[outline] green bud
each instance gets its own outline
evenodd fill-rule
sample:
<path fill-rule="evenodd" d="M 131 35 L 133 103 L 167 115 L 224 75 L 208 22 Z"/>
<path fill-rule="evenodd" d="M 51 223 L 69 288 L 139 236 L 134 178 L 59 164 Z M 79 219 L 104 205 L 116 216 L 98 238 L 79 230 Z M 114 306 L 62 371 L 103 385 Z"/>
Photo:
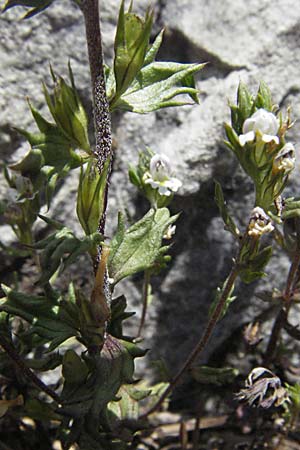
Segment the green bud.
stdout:
<path fill-rule="evenodd" d="M 153 12 L 148 11 L 145 18 L 141 18 L 131 12 L 131 5 L 128 11 L 125 14 L 124 7 L 124 0 L 123 0 L 120 8 L 117 28 L 114 46 L 115 53 L 114 66 L 114 71 L 116 83 L 116 90 L 115 99 L 119 98 L 127 89 L 143 66 L 149 45 L 149 42 L 153 18 Z"/>
<path fill-rule="evenodd" d="M 52 99 L 45 85 L 43 85 L 44 93 L 49 109 L 58 127 L 65 137 L 70 141 L 73 148 L 81 149 L 89 153 L 91 153 L 88 135 L 88 121 L 86 113 L 81 102 L 75 86 L 72 70 L 69 64 L 69 74 L 71 82 L 71 86 L 68 85 L 62 77 L 57 78 L 51 68 L 52 77 L 55 84 L 53 96 Z"/>
<path fill-rule="evenodd" d="M 77 199 L 77 215 L 81 225 L 87 235 L 89 235 L 97 231 L 99 221 L 104 210 L 105 188 L 107 181 L 107 177 L 110 164 L 109 160 L 106 161 L 101 176 L 93 161 L 90 160 L 85 171 L 82 168 L 79 183 Z"/>

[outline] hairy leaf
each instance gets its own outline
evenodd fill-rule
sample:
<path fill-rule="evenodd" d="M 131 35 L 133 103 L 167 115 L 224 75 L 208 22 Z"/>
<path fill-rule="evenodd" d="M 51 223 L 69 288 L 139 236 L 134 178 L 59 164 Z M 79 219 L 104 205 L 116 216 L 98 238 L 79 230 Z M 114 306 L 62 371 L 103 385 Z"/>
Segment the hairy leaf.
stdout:
<path fill-rule="evenodd" d="M 169 225 L 176 221 L 178 215 L 170 217 L 170 214 L 167 208 L 162 208 L 157 210 L 152 209 L 139 221 L 126 230 L 124 224 L 122 215 L 119 215 L 119 219 L 118 230 L 111 242 L 111 247 L 108 263 L 108 270 L 114 284 L 118 283 L 121 279 L 147 269 L 153 268 L 160 256 L 166 252 L 167 247 L 161 247 L 163 237 Z"/>
<path fill-rule="evenodd" d="M 194 87 L 193 74 L 203 68 L 205 64 L 186 64 L 163 62 L 155 62 L 147 65 L 142 69 L 128 90 L 112 105 L 112 109 L 117 108 L 143 114 L 148 113 L 165 107 L 191 104 L 186 100 L 179 100 L 175 98 L 179 95 L 184 94 L 191 96 L 194 102 L 198 91 Z"/>

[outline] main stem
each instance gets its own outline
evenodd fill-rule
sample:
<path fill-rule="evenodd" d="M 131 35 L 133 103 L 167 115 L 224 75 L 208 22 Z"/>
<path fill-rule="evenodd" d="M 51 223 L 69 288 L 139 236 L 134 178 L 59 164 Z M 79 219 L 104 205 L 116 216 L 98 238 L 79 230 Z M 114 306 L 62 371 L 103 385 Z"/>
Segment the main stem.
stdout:
<path fill-rule="evenodd" d="M 99 5 L 98 0 L 82 0 L 81 7 L 84 16 L 89 60 L 93 96 L 94 116 L 95 138 L 95 147 L 94 154 L 97 160 L 98 173 L 102 173 L 105 162 L 110 158 L 110 168 L 108 172 L 105 194 L 103 212 L 99 222 L 99 232 L 104 234 L 106 215 L 107 200 L 109 179 L 112 165 L 112 147 L 111 124 L 111 119 L 110 115 L 109 104 L 106 93 L 106 88 L 104 72 L 103 53 L 100 24 Z"/>
<path fill-rule="evenodd" d="M 235 281 L 239 273 L 239 267 L 236 263 L 232 269 L 224 287 L 222 293 L 218 302 L 199 341 L 181 368 L 172 380 L 169 385 L 155 405 L 147 412 L 141 418 L 145 418 L 154 412 L 162 405 L 164 401 L 177 385 L 183 375 L 195 360 L 202 352 L 205 348 L 211 336 L 220 317 L 228 297 L 229 296 Z"/>

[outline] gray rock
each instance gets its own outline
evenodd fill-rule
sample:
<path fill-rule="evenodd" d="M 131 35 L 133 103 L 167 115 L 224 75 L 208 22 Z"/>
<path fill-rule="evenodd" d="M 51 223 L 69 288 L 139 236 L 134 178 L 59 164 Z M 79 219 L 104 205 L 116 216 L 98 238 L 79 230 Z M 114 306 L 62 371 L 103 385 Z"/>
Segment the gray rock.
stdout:
<path fill-rule="evenodd" d="M 166 27 L 165 41 L 158 58 L 189 62 L 210 62 L 197 76 L 201 105 L 163 111 L 145 116 L 118 113 L 113 119 L 116 153 L 114 172 L 112 179 L 107 234 L 111 236 L 116 225 L 116 211 L 127 209 L 132 217 L 137 218 L 146 211 L 146 204 L 128 184 L 127 172 L 128 164 L 137 161 L 138 151 L 148 146 L 169 156 L 174 163 L 174 168 L 183 185 L 172 206 L 174 211 L 183 211 L 178 224 L 175 244 L 171 251 L 174 258 L 173 264 L 161 276 L 152 280 L 155 299 L 151 306 L 145 332 L 147 346 L 153 348 L 150 358 L 165 358 L 172 371 L 176 370 L 203 330 L 215 288 L 227 277 L 235 251 L 235 246 L 229 234 L 224 232 L 213 198 L 213 179 L 217 178 L 222 182 L 227 201 L 240 224 L 246 224 L 253 204 L 251 184 L 241 173 L 233 157 L 223 144 L 222 122 L 230 120 L 228 100 L 234 101 L 238 83 L 241 79 L 256 90 L 259 79 L 264 79 L 271 87 L 276 102 L 285 109 L 289 103 L 293 104 L 296 119 L 300 114 L 299 48 L 300 32 L 300 4 L 288 0 L 271 2 L 266 0 L 235 1 L 157 0 L 154 4 L 158 27 Z M 82 16 L 73 3 L 58 1 L 43 14 L 29 21 L 18 22 L 19 11 L 12 10 L 2 16 L 0 59 L 0 150 L 5 161 L 11 161 L 22 143 L 19 136 L 11 129 L 11 125 L 27 128 L 33 126 L 25 99 L 28 95 L 37 107 L 42 107 L 41 81 L 45 79 L 49 82 L 48 62 L 60 75 L 67 76 L 67 61 L 70 57 L 78 88 L 89 110 L 91 106 L 89 87 L 90 82 Z M 261 310 L 261 305 L 254 297 L 255 286 L 240 286 L 237 299 L 228 315 L 219 326 L 205 358 L 226 338 Z M 75 222 L 75 197 L 78 175 L 74 173 L 60 190 L 55 200 L 53 215 L 71 225 Z M 102 2 L 103 34 L 105 57 L 110 62 L 118 7 L 115 1 Z M 141 310 L 140 292 L 141 278 L 123 283 L 131 308 Z M 273 281 L 281 288 L 288 263 L 284 257 L 279 257 L 270 264 L 276 275 L 266 280 L 267 286 Z M 300 130 L 295 126 L 289 135 L 296 145 L 300 137 Z M 127 328 L 129 332 L 136 333 L 138 319 L 133 319 Z M 295 172 L 291 192 L 299 188 L 299 178 Z M 141 0 L 136 4 L 139 11 L 144 11 L 148 2 Z"/>

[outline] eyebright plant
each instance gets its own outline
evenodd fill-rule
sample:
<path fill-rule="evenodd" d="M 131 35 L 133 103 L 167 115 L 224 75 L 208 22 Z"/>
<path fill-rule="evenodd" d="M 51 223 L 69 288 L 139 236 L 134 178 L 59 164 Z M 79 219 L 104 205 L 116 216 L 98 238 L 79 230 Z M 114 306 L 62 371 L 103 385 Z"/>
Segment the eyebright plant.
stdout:
<path fill-rule="evenodd" d="M 231 105 L 231 124 L 226 124 L 227 145 L 253 183 L 255 200 L 243 230 L 239 229 L 227 206 L 220 183 L 216 182 L 215 199 L 226 229 L 234 236 L 237 248 L 231 271 L 223 284 L 217 289 L 205 330 L 178 373 L 171 380 L 150 387 L 134 378 L 134 358 L 145 356 L 145 351 L 137 345 L 137 338 L 141 339 L 148 306 L 152 298 L 151 279 L 169 263 L 169 242 L 174 236 L 178 214 L 172 215 L 168 207 L 181 185 L 167 156 L 148 149 L 140 152 L 138 164 L 129 168 L 129 179 L 149 202 L 149 211 L 135 223 L 128 225 L 120 212 L 116 232 L 110 240 L 105 236 L 106 210 L 114 158 L 111 134 L 111 115 L 117 110 L 146 114 L 167 107 L 198 103 L 194 76 L 205 64 L 182 64 L 154 60 L 163 40 L 163 31 L 150 43 L 153 13 L 149 8 L 144 18 L 134 14 L 132 1 L 126 12 L 124 0 L 120 6 L 114 45 L 114 59 L 111 68 L 103 63 L 98 0 L 75 0 L 84 17 L 91 78 L 95 143 L 90 142 L 88 131 L 91 125 L 78 93 L 70 63 L 68 81 L 51 70 L 53 90 L 43 85 L 44 98 L 51 117 L 51 122 L 41 115 L 30 99 L 29 108 L 37 128 L 36 133 L 17 128 L 28 143 L 28 151 L 21 159 L 7 167 L 3 164 L 9 194 L 0 204 L 5 222 L 11 226 L 19 242 L 18 257 L 32 259 L 39 277 L 29 290 L 23 288 L 21 274 L 8 286 L 3 284 L 0 302 L 1 437 L 4 446 L 17 450 L 33 448 L 50 449 L 57 440 L 63 448 L 119 450 L 137 447 L 151 415 L 161 407 L 189 368 L 195 381 L 217 384 L 230 383 L 237 375 L 237 368 L 213 368 L 195 365 L 196 359 L 207 345 L 216 325 L 237 298 L 234 294 L 236 279 L 248 284 L 264 276 L 274 245 L 279 245 L 292 259 L 285 288 L 278 291 L 274 325 L 264 353 L 265 365 L 273 364 L 278 356 L 279 344 L 282 329 L 295 336 L 295 332 L 288 319 L 297 286 L 300 260 L 300 200 L 296 198 L 283 199 L 283 195 L 289 176 L 295 165 L 295 147 L 285 139 L 292 122 L 288 113 L 285 118 L 273 104 L 268 87 L 262 82 L 255 97 L 243 83 L 239 85 L 236 105 Z M 59 183 L 74 169 L 80 169 L 76 209 L 78 220 L 83 230 L 82 235 L 76 235 L 71 224 L 61 223 L 51 216 L 52 201 Z M 239 398 L 265 405 L 281 404 L 283 389 L 275 374 L 266 368 L 255 368 Z M 122 322 L 132 316 L 123 295 L 116 297 L 113 290 L 122 280 L 138 273 L 143 273 L 142 312 L 138 336 L 125 336 Z M 67 292 L 59 284 L 61 274 L 82 255 L 90 256 L 93 285 L 91 292 L 71 281 Z M 17 6 L 26 7 L 26 20 L 50 7 L 53 1 L 25 0 L 7 0 L 3 12 Z M 41 374 L 55 369 L 61 372 L 49 384 Z M 296 389 L 289 388 L 284 393 L 292 398 L 297 412 Z M 263 299 L 273 303 L 274 292 L 266 292 Z M 2 245 L 9 255 L 17 252 L 13 247 Z M 141 412 L 141 401 L 146 405 Z M 37 234 L 37 225 L 43 229 Z M 275 391 L 267 396 L 269 388 Z"/>
<path fill-rule="evenodd" d="M 109 182 L 113 167 L 113 156 L 110 116 L 118 109 L 144 114 L 167 107 L 198 103 L 194 76 L 205 64 L 182 64 L 170 62 L 156 62 L 155 58 L 163 39 L 163 31 L 150 43 L 154 12 L 149 9 L 143 18 L 133 13 L 133 3 L 126 12 L 124 1 L 121 2 L 114 45 L 114 59 L 111 68 L 103 63 L 98 0 L 77 0 L 77 4 L 84 15 L 94 106 L 95 145 L 89 141 L 90 119 L 87 115 L 77 90 L 70 62 L 68 80 L 60 76 L 50 66 L 53 88 L 41 87 L 52 120 L 46 119 L 34 105 L 34 99 L 29 99 L 29 108 L 37 128 L 35 133 L 20 128 L 16 130 L 28 141 L 28 151 L 20 160 L 8 166 L 3 164 L 9 195 L 1 201 L 1 210 L 6 223 L 12 227 L 20 244 L 20 256 L 33 260 L 39 276 L 28 292 L 23 289 L 20 274 L 11 286 L 2 285 L 2 297 L 0 301 L 0 365 L 2 378 L 0 408 L 2 441 L 16 450 L 36 446 L 49 449 L 57 439 L 65 450 L 75 444 L 84 449 L 123 449 L 131 447 L 136 431 L 145 427 L 145 423 L 138 425 L 140 401 L 147 397 L 150 406 L 164 388 L 164 384 L 148 387 L 134 379 L 134 360 L 146 353 L 135 344 L 135 336 L 128 337 L 123 334 L 123 322 L 133 314 L 127 311 L 125 296 L 114 296 L 114 287 L 125 278 L 144 272 L 143 305 L 143 319 L 140 324 L 138 335 L 142 336 L 147 307 L 151 297 L 151 277 L 164 268 L 169 260 L 167 243 L 174 234 L 177 215 L 172 215 L 167 207 L 181 183 L 174 175 L 167 156 L 156 154 L 150 150 L 140 155 L 140 165 L 130 172 L 149 201 L 149 211 L 135 223 L 128 226 L 123 215 L 119 214 L 116 234 L 110 240 L 105 237 L 106 208 Z M 82 235 L 76 235 L 71 224 L 63 224 L 51 217 L 52 201 L 59 183 L 73 170 L 80 168 L 76 212 L 83 231 Z M 91 292 L 71 282 L 67 292 L 61 290 L 59 280 L 62 273 L 85 253 L 91 258 L 91 278 L 95 278 Z M 53 2 L 7 0 L 3 12 L 20 5 L 27 9 L 24 19 L 28 19 L 48 8 Z M 53 375 L 49 386 L 40 374 L 60 368 L 62 376 Z M 37 423 L 43 423 L 45 439 L 35 434 Z M 18 425 L 26 417 L 31 425 L 24 430 Z M 43 239 L 38 238 L 37 225 L 42 226 Z M 14 248 L 4 247 L 9 253 Z"/>

